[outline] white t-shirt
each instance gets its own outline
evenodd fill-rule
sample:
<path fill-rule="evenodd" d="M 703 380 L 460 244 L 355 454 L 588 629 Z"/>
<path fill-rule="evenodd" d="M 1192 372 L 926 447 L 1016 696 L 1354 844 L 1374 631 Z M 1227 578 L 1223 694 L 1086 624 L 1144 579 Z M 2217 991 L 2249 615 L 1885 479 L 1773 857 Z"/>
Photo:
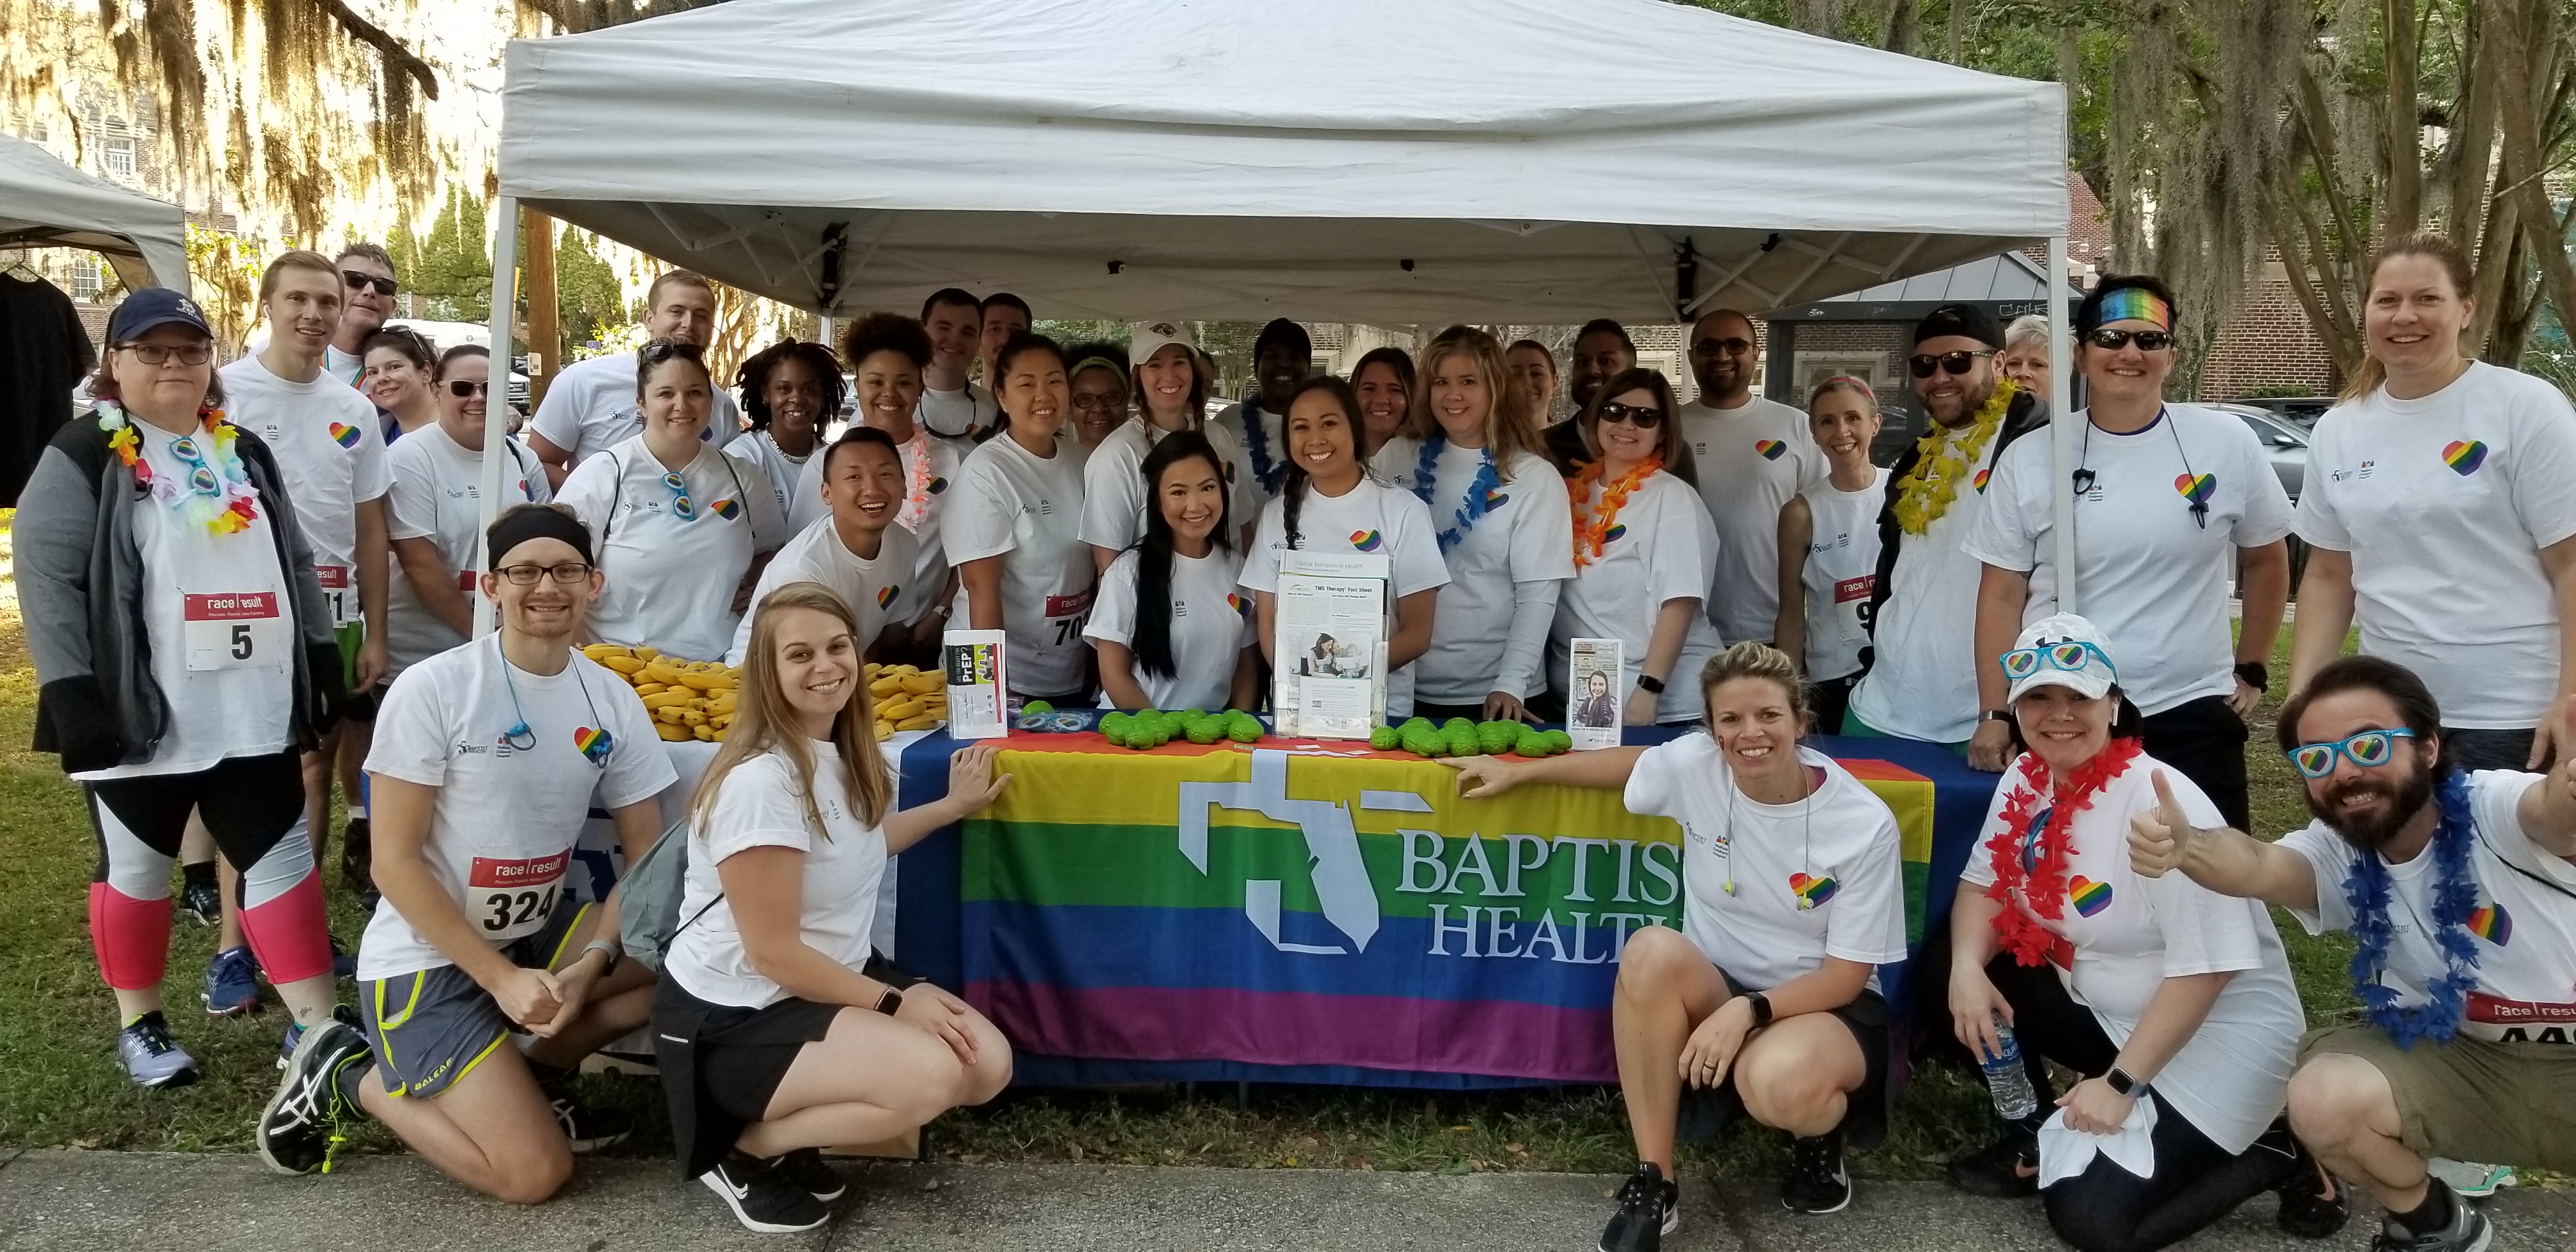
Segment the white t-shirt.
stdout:
<path fill-rule="evenodd" d="M 725 897 L 718 866 L 736 853 L 756 847 L 786 847 L 803 853 L 799 935 L 804 943 L 850 969 L 862 970 L 870 954 L 873 920 L 888 859 L 883 826 L 865 824 L 848 803 L 847 768 L 833 743 L 813 741 L 814 801 L 824 828 L 817 832 L 807 817 L 793 763 L 775 750 L 745 761 L 723 777 L 704 827 L 688 833 L 693 841 L 678 918 L 697 918 L 676 932 L 664 971 L 692 995 L 710 1004 L 758 1008 L 786 999 L 791 993 L 759 972 L 746 953 L 730 898 Z"/>
<path fill-rule="evenodd" d="M 1225 548 L 1212 548 L 1206 557 L 1192 558 L 1174 553 L 1169 589 L 1169 636 L 1173 674 L 1164 677 L 1147 673 L 1139 662 L 1130 671 L 1156 708 L 1218 710 L 1230 704 L 1233 679 L 1242 649 L 1252 643 L 1256 631 L 1252 599 L 1235 591 L 1242 560 Z M 1137 587 L 1140 552 L 1132 549 L 1121 553 L 1101 575 L 1099 591 L 1084 637 L 1132 647 L 1138 620 Z M 1114 701 L 1104 693 L 1099 706 L 1114 707 Z"/>
<path fill-rule="evenodd" d="M 526 430 L 568 451 L 573 465 L 641 434 L 645 422 L 638 398 L 636 354 L 618 353 L 573 362 L 564 367 L 547 389 Z M 708 423 L 700 439 L 722 448 L 742 431 L 739 404 L 723 386 L 712 386 Z"/>
<path fill-rule="evenodd" d="M 1040 459 L 1007 434 L 988 441 L 968 456 L 944 513 L 943 542 L 952 568 L 986 557 L 1003 556 L 1000 584 L 1007 650 L 1004 670 L 1013 690 L 1025 696 L 1067 694 L 1083 686 L 1087 649 L 1080 634 L 1090 608 L 1098 567 L 1077 533 L 1083 505 L 1083 468 L 1062 452 Z"/>
<path fill-rule="evenodd" d="M 640 698 L 620 676 L 574 652 L 565 668 L 554 675 L 535 675 L 506 662 L 497 633 L 424 660 L 406 671 L 385 695 L 365 768 L 370 772 L 436 789 L 424 853 L 433 874 L 484 938 L 496 947 L 542 931 L 556 902 L 594 797 L 611 810 L 651 799 L 678 780 Z M 375 910 L 360 944 L 358 978 L 372 981 L 453 964 L 450 958 L 425 938 L 385 899 Z"/>
<path fill-rule="evenodd" d="M 1569 671 L 1573 638 L 1618 638 L 1625 642 L 1621 679 L 1611 695 L 1623 711 L 1636 687 L 1662 607 L 1671 600 L 1704 597 L 1710 585 L 1720 545 L 1707 511 L 1690 485 L 1660 470 L 1632 489 L 1609 531 L 1601 553 L 1579 567 L 1560 595 L 1550 640 L 1548 675 L 1562 683 Z M 1657 723 L 1687 722 L 1701 717 L 1705 703 L 1698 679 L 1705 662 L 1723 647 L 1717 629 L 1702 612 L 1691 614 L 1681 648 L 1655 706 Z M 1596 482 L 1586 505 L 1597 513 L 1603 492 Z"/>
<path fill-rule="evenodd" d="M 1634 814 L 1672 818 L 1683 828 L 1684 933 L 1710 961 L 1750 990 L 1769 990 L 1818 969 L 1829 956 L 1874 966 L 1905 960 L 1907 952 L 1900 830 L 1885 803 L 1832 759 L 1805 747 L 1797 751 L 1802 766 L 1822 772 L 1823 780 L 1805 799 L 1786 805 L 1760 804 L 1739 792 L 1722 750 L 1707 733 L 1696 731 L 1643 752 L 1626 782 L 1623 803 Z M 1875 970 L 1867 986 L 1880 988 Z"/>
<path fill-rule="evenodd" d="M 326 371 L 307 383 L 292 383 L 272 373 L 256 356 L 245 356 L 221 368 L 227 417 L 265 442 L 274 454 L 299 523 L 312 550 L 327 607 L 338 626 L 364 620 L 355 573 L 357 540 L 356 505 L 383 498 L 392 486 L 381 422 L 374 405 Z"/>
<path fill-rule="evenodd" d="M 2426 681 L 2450 727 L 2498 730 L 2534 727 L 2545 717 L 2559 678 L 2560 627 L 2554 594 L 2537 552 L 2576 533 L 2576 411 L 2551 383 L 2510 369 L 2476 362 L 2439 393 L 2413 400 L 2393 400 L 2382 390 L 2332 409 L 2317 425 L 2297 515 L 2298 531 L 2311 545 L 2350 553 L 2361 652 L 2401 663 Z"/>
<path fill-rule="evenodd" d="M 2146 715 L 2162 714 L 2192 700 L 2234 693 L 2228 589 L 2239 549 L 2267 545 L 2290 533 L 2293 518 L 2288 498 L 2252 432 L 2234 415 L 2187 405 L 2169 405 L 2158 419 L 2136 433 L 2116 434 L 2089 427 L 2078 438 L 2083 468 L 2094 472 L 2091 490 L 2075 499 L 2076 582 L 2086 616 L 2106 633 L 2124 693 Z M 2025 438 L 1999 457 L 1986 493 L 1987 505 L 1963 545 L 1978 562 L 2029 575 L 2023 625 L 2057 612 L 2055 512 L 2060 493 L 2071 490 L 2047 438 Z M 2189 510 L 2196 493 L 2208 507 L 2204 528 Z"/>
<path fill-rule="evenodd" d="M 1234 436 L 1245 457 L 1244 467 L 1248 474 L 1243 484 L 1250 496 L 1250 503 L 1264 505 L 1276 498 L 1284 486 L 1287 457 L 1281 442 L 1284 435 L 1284 417 L 1266 413 L 1257 397 L 1227 406 L 1209 421 L 1211 426 L 1224 428 Z M 1271 470 L 1267 481 L 1256 471 L 1265 464 Z"/>
<path fill-rule="evenodd" d="M 2073 820 L 2066 901 L 2056 922 L 2029 913 L 2041 927 L 2073 945 L 2073 966 L 2058 971 L 2073 998 L 2087 1006 L 2115 1045 L 2125 1045 L 2165 978 L 2232 972 L 2199 1028 L 2149 1084 L 2195 1127 L 2231 1154 L 2244 1151 L 2281 1112 L 2305 1019 L 2277 931 L 2259 902 L 2222 896 L 2177 873 L 2151 878 L 2134 873 L 2127 843 L 2132 816 L 2158 806 L 2153 777 L 2161 770 L 2189 821 L 2204 828 L 2227 824 L 2202 791 L 2180 772 L 2141 753 Z M 2017 761 L 1993 797 L 1985 824 L 1962 872 L 1962 882 L 1985 888 L 1996 880 L 1986 843 L 2005 830 L 2003 814 L 2014 796 L 2028 792 Z M 2042 796 L 2032 838 L 2045 826 L 2048 799 Z"/>
<path fill-rule="evenodd" d="M 970 380 L 960 391 L 944 392 L 925 388 L 916 407 L 916 422 L 937 436 L 971 443 L 972 437 L 998 424 L 1001 418 L 997 402 L 988 390 Z"/>
<path fill-rule="evenodd" d="M 1739 409 L 1717 409 L 1699 401 L 1681 406 L 1678 425 L 1691 446 L 1700 497 L 1719 537 L 1718 566 L 1704 609 L 1726 643 L 1770 639 L 1778 608 L 1778 518 L 1780 508 L 1794 496 L 1825 481 L 1831 467 L 1809 433 L 1806 414 L 1788 405 L 1755 395 Z"/>
<path fill-rule="evenodd" d="M 1487 513 L 1442 553 L 1451 580 L 1439 598 L 1430 648 L 1415 665 L 1416 697 L 1431 704 L 1479 705 L 1496 689 L 1525 698 L 1547 689 L 1542 665 L 1563 582 L 1573 576 L 1570 509 L 1563 479 L 1543 456 L 1526 451 L 1505 467 L 1511 477 L 1492 491 Z M 1435 535 L 1461 526 L 1457 516 L 1483 463 L 1483 450 L 1448 445 L 1439 454 L 1426 506 Z M 1421 441 L 1400 435 L 1382 447 L 1372 463 L 1376 476 L 1416 495 Z M 1518 599 L 1519 584 L 1539 584 L 1526 604 Z"/>
<path fill-rule="evenodd" d="M 917 541 L 913 581 L 927 597 L 934 597 L 949 573 L 940 530 L 941 516 L 971 444 L 932 436 L 917 424 L 913 438 L 899 446 L 907 484 L 907 497 L 897 516 L 898 524 L 909 530 Z M 789 517 L 791 526 L 800 531 L 829 513 L 822 499 L 823 465 L 819 454 L 805 462 L 794 490 L 794 504 Z M 936 607 L 930 598 L 923 600 L 922 609 Z"/>
<path fill-rule="evenodd" d="M 334 345 L 326 344 L 324 370 L 326 374 L 354 387 L 364 372 L 364 355 L 344 353 Z"/>
<path fill-rule="evenodd" d="M 778 551 L 756 582 L 750 604 L 755 607 L 772 591 L 791 582 L 814 581 L 831 588 L 852 610 L 859 624 L 857 642 L 862 649 L 873 643 L 888 623 L 909 623 L 925 608 L 937 587 L 925 588 L 911 580 L 915 568 L 917 540 L 899 525 L 887 525 L 881 534 L 876 557 L 861 559 L 846 546 L 828 515 L 800 532 Z M 741 665 L 750 645 L 753 614 L 744 613 L 725 658 L 728 664 Z"/>
<path fill-rule="evenodd" d="M 775 550 L 790 537 L 760 466 L 745 454 L 702 444 L 683 475 L 694 516 L 683 520 L 675 512 L 676 495 L 664 480 L 666 469 L 638 435 L 575 468 L 557 498 L 590 527 L 607 587 L 588 617 L 593 635 L 606 642 L 653 646 L 683 659 L 710 660 L 723 657 L 731 645 L 739 617 L 733 611 L 734 594 L 757 553 Z"/>
<path fill-rule="evenodd" d="M 2488 1040 L 2522 1038 L 2561 1043 L 2576 1042 L 2576 898 L 2576 866 L 2538 846 L 2523 829 L 2517 808 L 2527 788 L 2546 784 L 2546 776 L 2510 771 L 2478 771 L 2467 778 L 2472 824 L 2478 836 L 2468 861 L 2479 904 L 2468 920 L 2478 958 L 2476 980 L 2460 1030 L 2466 1036 Z M 2383 982 L 2398 991 L 2401 1005 L 2420 1006 L 2447 967 L 2431 928 L 2440 873 L 2431 846 L 2405 863 L 2390 865 L 2392 935 Z M 2308 859 L 2315 873 L 2318 909 L 2294 914 L 2312 934 L 2351 929 L 2355 916 L 2343 888 L 2361 854 L 2323 822 L 2314 822 L 2279 841 Z"/>
<path fill-rule="evenodd" d="M 1875 467 L 1869 486 L 1857 491 L 1840 491 L 1829 481 L 1802 491 L 1811 518 L 1810 543 L 1800 574 L 1804 601 L 1804 659 L 1811 680 L 1838 679 L 1859 670 L 1859 651 L 1867 642 L 1866 615 L 1875 583 L 1880 547 L 1877 519 L 1884 502 L 1888 469 Z M 1837 733 L 1838 727 L 1823 727 L 1824 733 Z"/>
<path fill-rule="evenodd" d="M 1371 552 L 1388 554 L 1392 600 L 1448 585 L 1449 573 L 1438 551 L 1427 510 L 1415 496 L 1363 474 L 1360 483 L 1340 497 L 1328 497 L 1310 487 L 1304 497 L 1298 524 L 1300 551 Z M 1277 593 L 1283 551 L 1288 551 L 1284 496 L 1265 505 L 1252 546 L 1241 571 L 1241 586 L 1253 592 Z M 1390 723 L 1410 717 L 1414 702 L 1415 666 L 1410 664 L 1394 669 L 1388 676 L 1385 711 Z M 1396 606 L 1389 602 L 1390 632 Z"/>
<path fill-rule="evenodd" d="M 1941 516 L 1922 535 L 1904 534 L 1890 575 L 1892 585 L 1873 625 L 1874 665 L 1852 692 L 1849 713 L 1874 729 L 1891 736 L 1933 743 L 1960 743 L 1972 737 L 1980 710 L 1976 665 L 1995 663 L 1975 656 L 1974 631 L 1975 604 L 1982 574 L 1981 562 L 1965 550 L 1964 540 L 1986 507 L 1989 469 L 2004 436 L 1999 431 Z M 2040 429 L 2029 436 L 2047 444 L 2048 432 Z"/>
<path fill-rule="evenodd" d="M 197 462 L 184 461 L 171 449 L 178 437 L 145 421 L 127 418 L 141 438 L 139 454 L 156 484 L 156 495 L 101 504 L 130 508 L 145 588 L 142 614 L 152 679 L 166 702 L 169 721 L 150 761 L 72 774 L 79 782 L 194 772 L 228 759 L 284 752 L 288 742 L 295 658 L 303 643 L 296 623 L 292 580 L 283 568 L 266 502 L 258 501 L 249 527 L 223 535 L 165 501 L 186 493 Z M 191 437 L 201 462 L 231 483 L 210 437 L 201 432 Z"/>
<path fill-rule="evenodd" d="M 802 457 L 791 456 L 782 451 L 767 431 L 753 431 L 744 433 L 737 446 L 760 463 L 772 486 L 782 515 L 792 519 L 800 502 L 791 499 L 790 494 L 801 480 L 804 466 L 819 460 L 819 455 L 826 445 L 821 443 L 819 432 L 812 452 Z"/>
<path fill-rule="evenodd" d="M 470 601 L 479 595 L 483 534 L 479 494 L 482 471 L 481 449 L 463 449 L 442 427 L 432 423 L 399 442 L 387 454 L 393 480 L 389 500 L 388 533 L 389 540 L 430 539 L 443 566 Z M 467 641 L 429 611 L 397 559 L 392 566 L 388 599 L 388 652 L 393 673 Z M 535 456 L 513 439 L 505 443 L 511 462 L 504 475 L 503 511 L 519 503 L 547 502 L 551 497 L 547 475 Z"/>
<path fill-rule="evenodd" d="M 1166 432 L 1133 417 L 1105 437 L 1091 453 L 1085 467 L 1084 507 L 1079 535 L 1086 544 L 1119 551 L 1134 545 L 1144 532 L 1146 509 L 1153 505 L 1141 473 L 1142 461 Z M 1201 429 L 1220 459 L 1228 490 L 1229 522 L 1236 538 L 1264 499 L 1248 485 L 1249 470 L 1234 432 L 1210 422 Z"/>

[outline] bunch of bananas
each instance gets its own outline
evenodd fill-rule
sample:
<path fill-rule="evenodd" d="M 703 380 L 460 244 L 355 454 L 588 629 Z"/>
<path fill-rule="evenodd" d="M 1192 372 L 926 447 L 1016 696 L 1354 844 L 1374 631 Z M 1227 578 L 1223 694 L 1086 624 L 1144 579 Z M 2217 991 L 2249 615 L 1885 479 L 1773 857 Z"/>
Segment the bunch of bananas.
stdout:
<path fill-rule="evenodd" d="M 876 739 L 887 740 L 894 732 L 931 729 L 945 720 L 947 713 L 946 681 L 943 671 L 924 671 L 910 665 L 887 666 L 869 662 L 864 669 L 873 703 Z"/>
<path fill-rule="evenodd" d="M 735 713 L 739 679 L 735 669 L 716 661 L 691 661 L 663 654 L 653 647 L 604 644 L 587 645 L 583 650 L 586 657 L 621 675 L 630 682 L 654 718 L 656 732 L 664 741 L 722 741 Z"/>

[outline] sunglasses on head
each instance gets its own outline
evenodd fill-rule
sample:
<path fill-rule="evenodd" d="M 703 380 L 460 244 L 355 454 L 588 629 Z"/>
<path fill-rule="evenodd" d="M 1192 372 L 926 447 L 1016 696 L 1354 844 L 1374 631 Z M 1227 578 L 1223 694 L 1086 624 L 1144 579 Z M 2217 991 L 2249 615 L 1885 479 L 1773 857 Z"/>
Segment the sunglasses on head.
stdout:
<path fill-rule="evenodd" d="M 467 380 L 457 379 L 448 381 L 446 385 L 450 395 L 459 398 L 468 398 L 479 395 L 489 396 L 489 382 L 475 382 Z"/>
<path fill-rule="evenodd" d="M 1750 340 L 1739 337 L 1713 338 L 1699 338 L 1690 346 L 1694 353 L 1705 355 L 1723 354 L 1738 355 L 1750 350 L 1756 345 Z"/>
<path fill-rule="evenodd" d="M 1600 422 L 1625 422 L 1640 430 L 1651 430 L 1660 426 L 1664 416 L 1659 408 L 1648 406 L 1635 406 L 1614 402 L 1605 402 L 1600 405 L 1598 413 Z"/>
<path fill-rule="evenodd" d="M 658 365 L 676 357 L 697 361 L 702 360 L 702 350 L 698 345 L 686 343 L 655 342 L 645 345 L 640 351 L 641 358 L 648 364 Z"/>
<path fill-rule="evenodd" d="M 377 295 L 390 297 L 396 294 L 399 286 L 397 280 L 387 277 L 379 277 L 352 270 L 343 270 L 341 274 L 348 289 L 354 291 L 372 288 Z"/>
<path fill-rule="evenodd" d="M 2086 338 L 2091 345 L 2106 350 L 2117 351 L 2125 348 L 2134 342 L 2140 350 L 2150 352 L 2165 350 L 2173 346 L 2174 338 L 2169 332 L 2158 330 L 2135 331 L 2101 328 L 2089 332 Z"/>
<path fill-rule="evenodd" d="M 1999 660 L 2008 678 L 2018 680 L 2037 672 L 2042 666 L 2070 673 L 2085 673 L 2092 662 L 2098 660 L 2106 671 L 2117 673 L 2107 655 L 2096 645 L 2083 641 L 2065 641 L 2058 643 L 2012 650 L 2002 654 Z"/>
<path fill-rule="evenodd" d="M 2374 768 L 2388 764 L 2393 758 L 2396 738 L 2414 738 L 2412 730 L 2398 728 L 2360 732 L 2337 741 L 2301 744 L 2285 754 L 2302 776 L 2311 780 L 2325 778 L 2334 771 L 2336 758 L 2339 754 L 2359 768 Z"/>
<path fill-rule="evenodd" d="M 1931 377 L 1937 368 L 1951 375 L 1963 375 L 1968 373 L 1977 359 L 1997 355 L 1993 349 L 1972 351 L 1964 350 L 1935 355 L 1917 355 L 1909 357 L 1908 364 L 1912 376 L 1919 379 Z"/>

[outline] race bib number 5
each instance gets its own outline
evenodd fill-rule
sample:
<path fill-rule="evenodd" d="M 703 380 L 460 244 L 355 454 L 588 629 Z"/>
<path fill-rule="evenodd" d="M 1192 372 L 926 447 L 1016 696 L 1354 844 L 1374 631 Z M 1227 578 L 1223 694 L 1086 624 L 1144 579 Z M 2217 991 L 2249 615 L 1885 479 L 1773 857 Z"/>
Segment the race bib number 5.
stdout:
<path fill-rule="evenodd" d="M 279 594 L 273 592 L 244 592 L 236 593 L 183 593 L 183 634 L 189 671 L 282 666 L 290 663 L 289 634 Z"/>
<path fill-rule="evenodd" d="M 336 629 L 359 619 L 359 615 L 351 571 L 348 567 L 317 565 L 316 574 L 332 624 Z"/>
<path fill-rule="evenodd" d="M 570 858 L 570 850 L 548 857 L 523 859 L 473 858 L 469 872 L 467 911 L 487 940 L 501 944 L 540 932 L 551 916 Z"/>

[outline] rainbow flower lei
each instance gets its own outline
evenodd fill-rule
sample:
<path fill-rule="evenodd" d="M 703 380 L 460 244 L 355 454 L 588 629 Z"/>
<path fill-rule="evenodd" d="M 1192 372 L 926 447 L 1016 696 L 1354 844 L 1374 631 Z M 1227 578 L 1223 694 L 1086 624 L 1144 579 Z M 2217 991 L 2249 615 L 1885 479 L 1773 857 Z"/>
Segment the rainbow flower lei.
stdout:
<path fill-rule="evenodd" d="M 141 440 L 134 423 L 117 402 L 100 400 L 93 402 L 101 430 L 110 431 L 109 447 L 134 477 L 137 487 L 219 536 L 244 532 L 256 518 L 257 493 L 236 450 L 237 432 L 220 409 L 206 408 L 199 415 L 200 431 L 213 447 L 212 457 L 200 457 L 187 485 L 157 479 L 139 453 Z"/>
<path fill-rule="evenodd" d="M 1506 498 L 1499 493 L 1500 480 L 1490 445 L 1481 450 L 1479 468 L 1454 515 L 1455 524 L 1439 532 L 1437 538 L 1438 548 L 1444 554 L 1461 542 L 1465 536 L 1492 507 Z M 1427 505 L 1431 505 L 1438 458 L 1447 446 L 1446 434 L 1435 432 L 1423 444 L 1415 468 L 1413 493 Z"/>
<path fill-rule="evenodd" d="M 1898 484 L 1899 495 L 1893 509 L 1905 534 L 1924 535 L 1944 514 L 1956 495 L 1958 485 L 1969 477 L 1995 437 L 2017 389 L 2011 378 L 1999 379 L 1993 393 L 1973 416 L 1966 433 L 1953 445 L 1949 428 L 1933 421 L 1916 446 L 1916 464 Z"/>

